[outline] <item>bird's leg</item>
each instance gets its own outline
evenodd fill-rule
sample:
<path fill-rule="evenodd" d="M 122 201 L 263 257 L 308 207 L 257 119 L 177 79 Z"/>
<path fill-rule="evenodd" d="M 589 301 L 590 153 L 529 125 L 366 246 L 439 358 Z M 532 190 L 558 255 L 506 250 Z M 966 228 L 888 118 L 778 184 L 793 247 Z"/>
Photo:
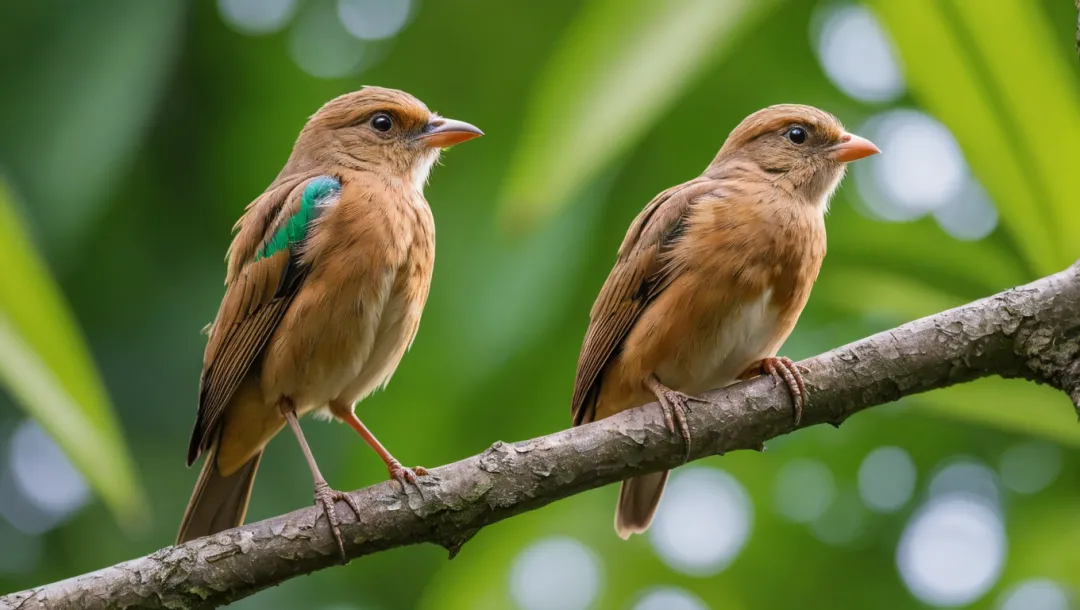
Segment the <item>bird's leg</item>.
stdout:
<path fill-rule="evenodd" d="M 776 383 L 785 382 L 792 396 L 794 408 L 794 422 L 797 427 L 800 423 L 807 396 L 806 387 L 801 368 L 794 363 L 789 357 L 770 357 L 761 360 L 750 367 L 741 375 L 739 379 L 748 379 L 760 375 L 770 375 Z"/>
<path fill-rule="evenodd" d="M 410 468 L 404 467 L 377 439 L 357 417 L 351 408 L 345 409 L 334 409 L 336 413 L 354 429 L 385 463 L 390 477 L 399 482 L 404 490 L 406 483 L 410 483 L 422 492 L 418 480 L 418 476 L 428 476 L 428 470 L 421 466 Z"/>
<path fill-rule="evenodd" d="M 331 489 L 318 467 L 308 444 L 301 430 L 292 401 L 286 398 L 280 404 L 281 411 L 287 420 L 299 443 L 310 468 L 314 481 L 314 493 L 316 509 L 315 523 L 317 523 L 321 512 L 325 513 L 333 535 L 338 546 L 343 562 L 348 563 L 340 530 L 340 522 L 337 516 L 335 506 L 336 501 L 342 500 L 351 508 L 359 521 L 361 511 L 354 498 L 348 494 Z"/>
<path fill-rule="evenodd" d="M 683 440 L 685 445 L 683 459 L 684 463 L 689 460 L 691 445 L 691 437 L 689 427 L 686 418 L 686 413 L 690 411 L 689 401 L 707 402 L 670 388 L 662 384 L 655 375 L 650 375 L 645 382 L 646 388 L 655 395 L 662 408 L 668 429 L 673 433 L 678 432 Z"/>

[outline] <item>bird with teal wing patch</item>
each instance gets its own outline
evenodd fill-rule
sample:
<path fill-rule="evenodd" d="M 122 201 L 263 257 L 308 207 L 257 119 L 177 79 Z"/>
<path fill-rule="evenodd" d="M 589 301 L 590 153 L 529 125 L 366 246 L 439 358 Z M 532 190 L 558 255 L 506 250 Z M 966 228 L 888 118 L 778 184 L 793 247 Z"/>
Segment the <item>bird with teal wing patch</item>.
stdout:
<path fill-rule="evenodd" d="M 316 507 L 326 516 L 342 559 L 347 559 L 334 502 L 343 500 L 359 518 L 360 509 L 349 495 L 333 490 L 322 476 L 298 422 L 310 412 L 350 424 L 381 458 L 393 479 L 415 484 L 425 469 L 405 467 L 386 450 L 357 417 L 353 409 L 360 400 L 388 382 L 416 333 L 429 290 L 434 260 L 434 224 L 422 189 L 441 149 L 483 135 L 471 124 L 439 117 L 413 96 L 397 90 L 368 87 L 327 102 L 305 125 L 283 170 L 265 192 L 252 202 L 234 228 L 236 234 L 228 251 L 225 295 L 208 333 L 199 393 L 199 409 L 188 451 L 189 466 L 203 455 L 205 460 L 177 536 L 178 543 L 242 525 L 260 457 L 268 441 L 288 424 L 297 438 L 313 477 Z"/>

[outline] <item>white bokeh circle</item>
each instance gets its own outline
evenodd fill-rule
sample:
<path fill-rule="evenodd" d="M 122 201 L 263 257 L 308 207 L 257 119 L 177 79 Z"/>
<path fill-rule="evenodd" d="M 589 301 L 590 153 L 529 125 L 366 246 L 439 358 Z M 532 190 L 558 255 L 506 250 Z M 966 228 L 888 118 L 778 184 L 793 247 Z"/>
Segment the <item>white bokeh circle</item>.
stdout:
<path fill-rule="evenodd" d="M 657 514 L 648 534 L 652 546 L 663 561 L 674 570 L 691 575 L 704 576 L 719 573 L 731 563 L 746 544 L 752 528 L 753 508 L 749 497 L 743 487 L 734 477 L 719 469 L 700 467 L 694 467 L 675 472 L 669 481 Z"/>

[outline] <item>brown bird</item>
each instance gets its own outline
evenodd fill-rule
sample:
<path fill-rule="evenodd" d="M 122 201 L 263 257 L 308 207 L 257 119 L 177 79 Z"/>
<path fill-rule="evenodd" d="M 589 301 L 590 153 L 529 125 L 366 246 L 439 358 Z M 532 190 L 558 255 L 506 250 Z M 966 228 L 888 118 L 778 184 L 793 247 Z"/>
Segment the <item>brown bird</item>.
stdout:
<path fill-rule="evenodd" d="M 786 383 L 792 392 L 797 423 L 806 397 L 801 373 L 790 359 L 775 357 L 804 308 L 826 251 L 824 216 L 830 198 L 845 173 L 846 163 L 880 152 L 870 141 L 846 132 L 835 116 L 806 105 L 776 105 L 750 115 L 732 132 L 703 175 L 659 193 L 633 221 L 619 250 L 614 267 L 595 301 L 578 363 L 571 408 L 575 427 L 657 400 L 662 407 L 669 430 L 681 433 L 688 457 L 691 440 L 684 413 L 694 396 L 760 374 L 769 374 Z M 648 530 L 669 473 L 661 471 L 622 482 L 615 518 L 615 531 L 623 538 Z"/>
<path fill-rule="evenodd" d="M 318 468 L 297 420 L 308 412 L 346 422 L 357 431 L 386 464 L 391 478 L 414 483 L 426 470 L 403 468 L 354 414 L 354 404 L 386 384 L 415 337 L 432 276 L 435 244 L 433 218 L 422 191 L 441 149 L 483 135 L 471 124 L 439 117 L 413 96 L 397 90 L 367 87 L 327 102 L 305 125 L 284 168 L 266 191 L 252 202 L 234 228 L 236 234 L 229 249 L 225 296 L 209 332 L 200 385 L 199 408 L 188 452 L 189 467 L 203 452 L 207 455 L 178 533 L 179 543 L 243 524 L 254 477 L 265 445 L 288 423 L 296 436 L 314 477 L 316 506 L 325 513 L 341 553 L 345 557 L 334 501 L 343 499 L 359 517 L 359 508 L 349 496 L 330 488 Z"/>

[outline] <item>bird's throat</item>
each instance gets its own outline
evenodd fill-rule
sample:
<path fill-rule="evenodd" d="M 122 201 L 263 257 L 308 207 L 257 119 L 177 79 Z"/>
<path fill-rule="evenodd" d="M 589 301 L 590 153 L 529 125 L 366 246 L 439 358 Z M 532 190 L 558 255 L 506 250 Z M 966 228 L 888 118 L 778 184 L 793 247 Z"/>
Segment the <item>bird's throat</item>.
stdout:
<path fill-rule="evenodd" d="M 416 192 L 422 195 L 430 173 L 435 163 L 439 160 L 441 149 L 436 148 L 432 148 L 422 152 L 413 163 L 411 171 L 410 181 Z"/>

